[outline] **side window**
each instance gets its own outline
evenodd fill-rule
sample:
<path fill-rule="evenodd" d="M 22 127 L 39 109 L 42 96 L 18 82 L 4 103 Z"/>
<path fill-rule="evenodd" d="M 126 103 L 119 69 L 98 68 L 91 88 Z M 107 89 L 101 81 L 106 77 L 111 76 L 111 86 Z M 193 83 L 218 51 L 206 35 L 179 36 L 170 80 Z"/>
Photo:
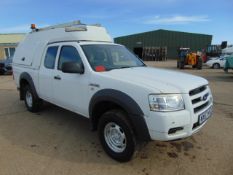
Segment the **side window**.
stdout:
<path fill-rule="evenodd" d="M 48 47 L 45 58 L 44 62 L 44 66 L 49 69 L 54 69 L 56 57 L 58 48 L 58 46 L 51 46 L 53 47 Z"/>
<path fill-rule="evenodd" d="M 15 48 L 9 48 L 10 54 L 10 56 L 13 56 L 15 52 Z"/>
<path fill-rule="evenodd" d="M 5 50 L 5 55 L 7 59 L 9 56 L 9 49 L 7 48 L 3 49 Z"/>
<path fill-rule="evenodd" d="M 61 70 L 62 66 L 63 63 L 68 62 L 74 62 L 81 63 L 81 58 L 76 48 L 72 46 L 64 46 L 61 48 L 60 55 L 58 65 L 58 69 Z"/>

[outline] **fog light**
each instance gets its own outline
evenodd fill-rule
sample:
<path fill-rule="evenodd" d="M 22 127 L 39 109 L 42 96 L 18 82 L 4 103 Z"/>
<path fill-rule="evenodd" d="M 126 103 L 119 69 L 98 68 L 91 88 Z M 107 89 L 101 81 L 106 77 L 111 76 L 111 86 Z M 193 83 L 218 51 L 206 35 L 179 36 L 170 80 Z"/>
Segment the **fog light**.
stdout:
<path fill-rule="evenodd" d="M 183 127 L 175 127 L 177 128 L 173 128 L 169 129 L 168 134 L 173 134 L 177 132 L 178 131 L 183 130 Z"/>

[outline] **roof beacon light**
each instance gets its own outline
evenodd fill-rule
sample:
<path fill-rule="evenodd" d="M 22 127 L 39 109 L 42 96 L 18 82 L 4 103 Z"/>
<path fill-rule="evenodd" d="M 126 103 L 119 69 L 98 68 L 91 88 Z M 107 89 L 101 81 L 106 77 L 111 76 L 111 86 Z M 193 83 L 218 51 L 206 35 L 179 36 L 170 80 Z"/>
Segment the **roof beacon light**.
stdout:
<path fill-rule="evenodd" d="M 36 29 L 36 25 L 35 24 L 31 24 L 31 29 L 33 29 L 31 30 Z"/>

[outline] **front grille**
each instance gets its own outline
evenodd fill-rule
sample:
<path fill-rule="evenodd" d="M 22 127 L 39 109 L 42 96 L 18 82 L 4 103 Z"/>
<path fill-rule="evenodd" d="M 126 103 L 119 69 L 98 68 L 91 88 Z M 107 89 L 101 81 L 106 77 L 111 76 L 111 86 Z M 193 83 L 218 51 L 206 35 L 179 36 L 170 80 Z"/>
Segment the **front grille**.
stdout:
<path fill-rule="evenodd" d="M 207 102 L 195 108 L 194 109 L 194 113 L 196 113 L 200 111 L 209 105 L 209 104 L 208 100 Z"/>
<path fill-rule="evenodd" d="M 201 87 L 194 89 L 189 92 L 189 95 L 192 96 L 202 92 L 207 89 L 207 86 L 201 86 Z"/>
<path fill-rule="evenodd" d="M 194 89 L 189 92 L 189 93 L 193 107 L 194 114 L 195 113 L 199 113 L 197 112 L 201 111 L 207 107 L 210 103 L 210 93 L 208 87 L 207 89 L 207 85 L 203 86 L 202 86 Z"/>
<path fill-rule="evenodd" d="M 201 101 L 201 97 L 199 97 L 197 98 L 192 100 L 192 104 L 195 104 Z"/>

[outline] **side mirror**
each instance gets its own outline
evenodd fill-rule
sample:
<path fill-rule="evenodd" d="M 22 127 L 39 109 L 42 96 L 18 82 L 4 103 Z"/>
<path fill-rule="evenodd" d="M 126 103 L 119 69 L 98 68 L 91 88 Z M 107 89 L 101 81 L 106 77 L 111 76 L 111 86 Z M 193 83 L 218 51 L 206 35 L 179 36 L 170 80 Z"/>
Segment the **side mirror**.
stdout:
<path fill-rule="evenodd" d="M 67 73 L 74 73 L 83 74 L 84 72 L 84 67 L 82 63 L 81 64 L 76 62 L 66 62 L 62 64 L 62 72 Z"/>

